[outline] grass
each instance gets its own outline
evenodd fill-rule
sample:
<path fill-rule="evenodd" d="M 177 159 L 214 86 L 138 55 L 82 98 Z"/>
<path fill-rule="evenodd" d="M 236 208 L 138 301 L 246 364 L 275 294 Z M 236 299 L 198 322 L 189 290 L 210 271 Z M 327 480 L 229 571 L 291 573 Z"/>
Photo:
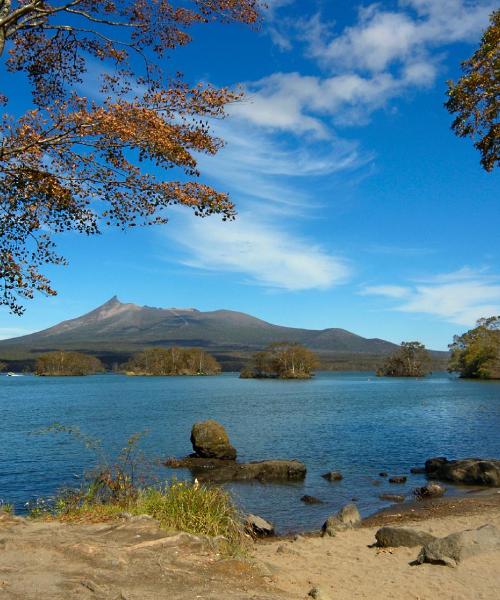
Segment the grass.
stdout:
<path fill-rule="evenodd" d="M 77 523 L 101 522 L 112 520 L 119 517 L 121 513 L 129 513 L 133 515 L 148 515 L 159 521 L 161 529 L 214 537 L 221 536 L 225 539 L 223 545 L 224 553 L 232 555 L 243 554 L 248 538 L 245 534 L 241 516 L 229 493 L 219 487 L 179 482 L 172 482 L 159 487 L 137 488 L 133 494 L 128 493 L 126 498 L 118 499 L 107 498 L 103 501 L 101 497 L 95 493 L 95 481 L 85 489 L 63 493 L 51 502 L 36 507 L 30 513 L 31 517 Z"/>

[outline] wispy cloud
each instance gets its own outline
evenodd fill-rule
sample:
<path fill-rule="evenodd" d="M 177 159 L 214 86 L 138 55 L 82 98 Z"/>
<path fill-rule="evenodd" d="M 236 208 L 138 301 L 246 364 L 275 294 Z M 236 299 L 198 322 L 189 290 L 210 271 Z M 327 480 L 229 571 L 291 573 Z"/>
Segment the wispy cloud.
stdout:
<path fill-rule="evenodd" d="M 362 291 L 362 295 L 376 295 L 395 300 L 405 301 L 392 306 L 392 310 L 409 313 L 428 314 L 459 325 L 472 326 L 478 318 L 500 314 L 500 275 L 489 274 L 484 269 L 476 270 L 466 267 L 457 271 L 430 277 L 404 286 L 394 285 L 387 285 L 367 286 Z"/>
<path fill-rule="evenodd" d="M 251 214 L 241 213 L 236 221 L 223 223 L 215 219 L 198 220 L 186 219 L 181 229 L 170 229 L 169 234 L 186 253 L 186 258 L 181 262 L 189 267 L 213 271 L 222 271 L 241 274 L 246 282 L 257 284 L 273 289 L 290 291 L 323 290 L 345 282 L 349 278 L 351 270 L 347 262 L 310 240 L 296 236 L 279 227 Z"/>

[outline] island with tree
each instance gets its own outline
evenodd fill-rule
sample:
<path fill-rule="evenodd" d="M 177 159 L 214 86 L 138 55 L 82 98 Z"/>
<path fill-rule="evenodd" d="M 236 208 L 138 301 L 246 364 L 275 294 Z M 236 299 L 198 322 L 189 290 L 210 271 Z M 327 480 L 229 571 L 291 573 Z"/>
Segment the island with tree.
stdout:
<path fill-rule="evenodd" d="M 91 375 L 104 372 L 104 367 L 101 361 L 94 356 L 77 352 L 69 351 L 54 351 L 40 355 L 37 359 L 35 367 L 35 374 L 41 376 L 80 376 Z"/>
<path fill-rule="evenodd" d="M 500 316 L 493 316 L 488 318 L 484 318 L 477 321 L 476 327 L 459 336 L 455 336 L 454 341 L 449 347 L 452 352 L 448 371 L 459 373 L 460 377 L 465 378 L 488 379 L 500 379 Z"/>
<path fill-rule="evenodd" d="M 430 373 L 431 357 L 424 345 L 416 341 L 410 342 L 402 342 L 400 348 L 388 357 L 383 365 L 376 372 L 377 376 L 396 377 L 423 377 Z"/>
<path fill-rule="evenodd" d="M 221 372 L 221 367 L 217 360 L 210 354 L 198 348 L 189 348 L 171 347 L 167 348 L 159 347 L 144 350 L 132 356 L 124 366 L 124 370 L 127 375 L 168 376 L 177 376 L 182 375 L 191 376 L 216 375 Z"/>
<path fill-rule="evenodd" d="M 265 350 L 254 354 L 250 363 L 240 374 L 240 378 L 246 379 L 251 378 L 262 379 L 266 378 L 283 379 L 310 379 L 314 374 L 314 370 L 318 367 L 319 363 L 318 359 L 314 352 L 297 343 L 281 342 L 270 344 Z"/>

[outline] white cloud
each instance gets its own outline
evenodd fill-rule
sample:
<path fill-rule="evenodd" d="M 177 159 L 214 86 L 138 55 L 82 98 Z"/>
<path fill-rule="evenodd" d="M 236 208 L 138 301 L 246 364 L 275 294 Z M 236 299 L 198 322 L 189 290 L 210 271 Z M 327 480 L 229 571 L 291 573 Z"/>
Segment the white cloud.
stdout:
<path fill-rule="evenodd" d="M 364 295 L 379 295 L 394 299 L 405 299 L 403 303 L 395 306 L 394 310 L 410 313 L 428 314 L 459 325 L 471 326 L 480 318 L 500 314 L 500 276 L 486 274 L 484 270 L 474 270 L 466 267 L 458 271 L 431 277 L 407 286 L 369 286 L 360 292 Z"/>

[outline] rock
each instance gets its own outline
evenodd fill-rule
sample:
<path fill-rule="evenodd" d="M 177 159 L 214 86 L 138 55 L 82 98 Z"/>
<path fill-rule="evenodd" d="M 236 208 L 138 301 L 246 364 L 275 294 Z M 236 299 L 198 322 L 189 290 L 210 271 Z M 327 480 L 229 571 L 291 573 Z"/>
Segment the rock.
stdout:
<path fill-rule="evenodd" d="M 360 525 L 361 521 L 361 517 L 357 508 L 356 505 L 351 503 L 345 506 L 335 515 L 328 517 L 322 527 L 322 536 L 328 535 L 334 537 L 338 531 L 343 531 Z"/>
<path fill-rule="evenodd" d="M 245 524 L 245 529 L 252 535 L 259 537 L 266 537 L 273 536 L 275 532 L 274 526 L 268 522 L 264 519 L 256 515 L 250 514 L 246 517 Z"/>
<path fill-rule="evenodd" d="M 230 443 L 229 438 L 223 426 L 214 420 L 208 420 L 206 421 L 197 423 L 193 425 L 191 435 L 191 442 L 194 450 L 197 455 L 204 458 L 216 458 L 226 460 L 235 460 L 237 455 L 236 450 Z"/>
<path fill-rule="evenodd" d="M 382 500 L 386 500 L 397 503 L 404 502 L 405 498 L 403 495 L 391 494 L 382 494 L 378 497 Z"/>
<path fill-rule="evenodd" d="M 307 504 L 323 504 L 323 501 L 313 496 L 308 495 L 304 495 L 299 499 L 303 502 Z"/>
<path fill-rule="evenodd" d="M 315 586 L 309 591 L 308 596 L 314 599 L 315 600 L 329 600 L 329 597 L 326 596 L 319 587 Z"/>
<path fill-rule="evenodd" d="M 246 480 L 257 480 L 262 482 L 281 481 L 300 481 L 305 478 L 307 470 L 304 464 L 295 460 L 271 460 L 246 463 L 238 463 L 233 461 L 214 459 L 201 459 L 197 457 L 188 457 L 184 459 L 170 459 L 163 464 L 173 468 L 189 468 L 193 474 L 201 481 L 220 482 Z"/>
<path fill-rule="evenodd" d="M 467 530 L 451 534 L 444 538 L 438 538 L 424 545 L 416 561 L 417 565 L 425 562 L 450 566 L 455 566 L 466 558 L 487 552 L 500 550 L 500 530 L 491 524 L 487 524 L 477 529 Z"/>
<path fill-rule="evenodd" d="M 408 528 L 386 526 L 378 530 L 375 535 L 377 542 L 377 546 L 385 548 L 388 547 L 407 547 L 422 546 L 435 540 L 436 538 L 432 535 L 428 533 Z"/>
<path fill-rule="evenodd" d="M 425 474 L 426 472 L 425 467 L 412 467 L 409 471 L 413 474 Z"/>
<path fill-rule="evenodd" d="M 495 486 L 500 487 L 500 460 L 496 459 L 492 459 L 470 458 L 450 461 L 443 457 L 428 459 L 425 464 L 426 473 L 429 478 L 438 479 L 455 483 L 478 485 Z"/>
<path fill-rule="evenodd" d="M 424 486 L 415 488 L 413 492 L 416 497 L 420 500 L 432 498 L 437 498 L 443 496 L 446 490 L 444 487 L 436 483 L 429 483 Z"/>
<path fill-rule="evenodd" d="M 382 482 L 379 480 L 372 480 L 372 482 L 371 482 L 373 486 L 380 486 Z"/>
<path fill-rule="evenodd" d="M 298 552 L 289 545 L 287 544 L 281 544 L 277 547 L 276 552 L 282 554 L 286 554 L 298 556 L 300 552 Z"/>
<path fill-rule="evenodd" d="M 387 477 L 388 475 L 388 473 L 384 471 L 382 472 L 380 472 L 379 475 L 381 477 Z"/>
<path fill-rule="evenodd" d="M 407 477 L 405 476 L 393 476 L 389 478 L 389 483 L 394 484 L 402 484 L 406 483 L 407 479 Z"/>
<path fill-rule="evenodd" d="M 337 471 L 331 471 L 321 475 L 321 477 L 331 482 L 335 481 L 339 481 L 343 479 L 343 476 L 341 472 Z"/>

